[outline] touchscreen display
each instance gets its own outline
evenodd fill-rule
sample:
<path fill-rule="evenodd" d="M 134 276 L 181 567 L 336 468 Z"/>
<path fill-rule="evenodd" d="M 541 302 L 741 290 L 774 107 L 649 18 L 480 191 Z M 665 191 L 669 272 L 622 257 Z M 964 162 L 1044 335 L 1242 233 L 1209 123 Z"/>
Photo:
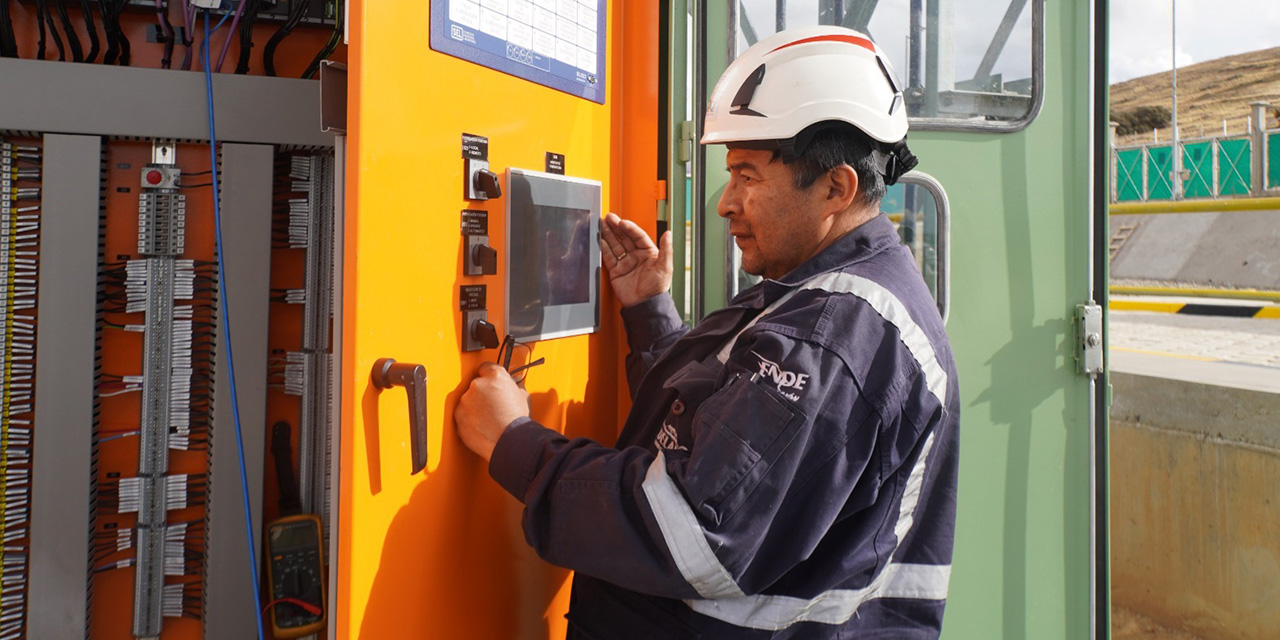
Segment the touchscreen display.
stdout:
<path fill-rule="evenodd" d="M 590 210 L 534 205 L 522 215 L 512 215 L 511 280 L 512 319 L 518 326 L 533 326 L 540 320 L 543 307 L 590 302 L 590 215 Z"/>
<path fill-rule="evenodd" d="M 599 310 L 598 287 L 600 260 L 597 239 L 600 216 L 600 183 L 577 178 L 512 168 L 508 173 L 507 210 L 507 283 L 506 332 L 520 340 L 540 340 L 590 333 L 598 327 Z"/>

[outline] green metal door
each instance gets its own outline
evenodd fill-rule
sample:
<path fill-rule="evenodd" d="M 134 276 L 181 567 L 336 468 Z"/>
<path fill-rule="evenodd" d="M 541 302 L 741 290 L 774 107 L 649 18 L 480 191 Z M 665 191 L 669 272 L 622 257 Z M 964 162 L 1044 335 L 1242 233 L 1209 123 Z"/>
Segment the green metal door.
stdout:
<path fill-rule="evenodd" d="M 843 24 L 867 31 L 889 55 L 906 85 L 912 123 L 910 146 L 922 160 L 918 169 L 935 176 L 947 193 L 952 211 L 949 335 L 958 361 L 962 399 L 960 494 L 955 549 L 943 638 L 950 640 L 1003 638 L 1049 640 L 1109 637 L 1106 559 L 1105 411 L 1100 408 L 1106 381 L 1078 373 L 1075 314 L 1079 305 L 1095 302 L 1105 308 L 1105 256 L 1093 231 L 1106 200 L 1106 127 L 1090 116 L 1105 105 L 1105 79 L 1093 62 L 1106 48 L 1094 44 L 1096 16 L 1106 16 L 1105 3 L 1069 3 L 1026 0 L 992 3 L 981 0 L 733 0 L 692 4 L 695 111 L 699 115 L 721 70 L 749 44 L 789 25 Z M 724 304 L 745 283 L 715 207 L 725 182 L 724 148 L 715 146 L 694 150 L 692 244 L 695 318 Z M 1008 56 L 1026 56 L 1026 75 L 1009 71 Z M 973 32 L 985 33 L 976 53 L 964 48 Z"/>

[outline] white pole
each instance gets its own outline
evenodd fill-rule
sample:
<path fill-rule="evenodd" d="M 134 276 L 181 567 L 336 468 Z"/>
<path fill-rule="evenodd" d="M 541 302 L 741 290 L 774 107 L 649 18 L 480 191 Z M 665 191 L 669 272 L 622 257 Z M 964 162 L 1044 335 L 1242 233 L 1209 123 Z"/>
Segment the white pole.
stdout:
<path fill-rule="evenodd" d="M 1179 136 L 1177 100 L 1177 73 L 1176 50 L 1176 0 L 1171 0 L 1171 19 L 1172 63 L 1172 146 L 1173 162 L 1172 193 L 1174 201 L 1182 198 L 1182 155 L 1179 144 Z"/>

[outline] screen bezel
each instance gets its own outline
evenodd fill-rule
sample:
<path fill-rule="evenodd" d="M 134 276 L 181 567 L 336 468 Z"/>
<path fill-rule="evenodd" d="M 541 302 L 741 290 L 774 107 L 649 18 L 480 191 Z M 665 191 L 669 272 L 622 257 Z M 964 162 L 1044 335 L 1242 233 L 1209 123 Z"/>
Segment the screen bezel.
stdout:
<path fill-rule="evenodd" d="M 600 309 L 600 276 L 601 258 L 598 242 L 602 200 L 602 182 L 518 168 L 508 168 L 506 175 L 506 250 L 504 327 L 515 339 L 524 342 L 552 339 L 593 333 L 599 329 Z M 544 307 L 541 329 L 528 332 L 514 330 L 511 323 L 512 297 L 512 273 L 516 265 L 511 264 L 513 215 L 535 206 L 551 207 L 589 211 L 588 249 L 589 261 L 589 297 L 587 303 L 563 304 Z"/>

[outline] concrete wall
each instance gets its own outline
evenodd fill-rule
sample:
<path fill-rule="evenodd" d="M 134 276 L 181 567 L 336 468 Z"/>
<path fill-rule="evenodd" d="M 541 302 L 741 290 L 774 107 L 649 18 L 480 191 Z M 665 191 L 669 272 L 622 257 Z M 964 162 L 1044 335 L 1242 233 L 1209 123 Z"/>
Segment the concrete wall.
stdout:
<path fill-rule="evenodd" d="M 1137 228 L 1110 265 L 1112 278 L 1163 280 L 1280 290 L 1280 211 L 1234 213 L 1200 213 L 1132 216 L 1111 216 L 1110 232 L 1113 237 L 1120 225 L 1137 224 Z"/>
<path fill-rule="evenodd" d="M 1254 640 L 1280 638 L 1280 395 L 1117 373 L 1112 376 L 1114 388 L 1111 429 L 1111 520 L 1113 603 L 1169 624 L 1182 626 L 1208 638 Z"/>

